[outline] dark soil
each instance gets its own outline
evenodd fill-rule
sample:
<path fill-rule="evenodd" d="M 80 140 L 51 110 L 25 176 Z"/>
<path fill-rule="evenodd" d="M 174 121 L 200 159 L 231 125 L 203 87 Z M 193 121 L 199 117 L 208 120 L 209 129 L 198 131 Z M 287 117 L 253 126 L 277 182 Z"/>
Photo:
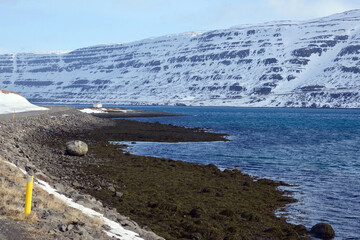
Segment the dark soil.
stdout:
<path fill-rule="evenodd" d="M 101 128 L 90 131 L 82 129 L 70 132 L 58 131 L 42 137 L 43 144 L 53 148 L 54 154 L 64 152 L 65 141 L 76 139 L 82 140 L 88 143 L 90 149 L 88 155 L 81 157 L 71 157 L 63 155 L 58 163 L 53 163 L 55 167 L 47 169 L 50 173 L 68 182 L 75 181 L 79 189 L 94 196 L 108 205 L 116 208 L 118 212 L 131 218 L 143 226 L 147 226 L 159 235 L 167 239 L 202 239 L 207 240 L 214 239 L 301 239 L 307 233 L 305 228 L 290 224 L 274 215 L 274 210 L 296 200 L 284 196 L 284 192 L 277 190 L 280 183 L 264 179 L 257 180 L 237 170 L 226 170 L 222 172 L 214 165 L 201 165 L 174 160 L 132 155 L 123 151 L 119 146 L 110 145 L 107 141 L 165 141 L 169 142 L 186 141 L 215 141 L 224 140 L 224 135 L 204 132 L 200 129 L 192 129 L 174 126 L 125 120 L 116 120 L 116 125 Z"/>

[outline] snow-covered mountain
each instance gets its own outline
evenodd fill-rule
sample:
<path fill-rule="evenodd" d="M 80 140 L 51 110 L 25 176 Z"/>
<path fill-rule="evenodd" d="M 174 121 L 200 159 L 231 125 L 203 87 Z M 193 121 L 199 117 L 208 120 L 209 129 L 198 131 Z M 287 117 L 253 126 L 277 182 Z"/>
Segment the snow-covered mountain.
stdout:
<path fill-rule="evenodd" d="M 0 89 L 0 114 L 16 113 L 21 112 L 28 111 L 43 110 L 47 110 L 47 108 L 39 107 L 32 104 L 22 96 L 16 93 L 12 92 L 4 91 Z"/>
<path fill-rule="evenodd" d="M 194 32 L 148 39 L 131 43 L 102 45 L 78 49 L 70 52 L 38 53 L 24 53 L 0 55 L 0 88 L 10 89 L 21 93 L 32 101 L 39 102 L 66 103 L 92 103 L 96 102 L 122 104 L 167 104 L 245 106 L 298 107 L 360 107 L 360 31 L 360 9 L 313 20 L 300 22 L 285 21 L 251 25 L 241 25 L 229 29 L 204 32 Z"/>

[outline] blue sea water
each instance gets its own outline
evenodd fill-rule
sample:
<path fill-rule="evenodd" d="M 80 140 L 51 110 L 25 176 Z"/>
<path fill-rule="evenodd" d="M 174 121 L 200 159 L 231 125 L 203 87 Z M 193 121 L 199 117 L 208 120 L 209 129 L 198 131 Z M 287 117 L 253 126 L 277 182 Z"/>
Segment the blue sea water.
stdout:
<path fill-rule="evenodd" d="M 360 110 L 336 109 L 294 109 L 272 108 L 240 108 L 218 107 L 160 107 L 128 106 L 133 109 L 155 110 L 191 115 L 182 117 L 136 118 L 141 121 L 165 123 L 189 127 L 201 127 L 217 132 L 229 133 L 231 141 L 227 142 L 174 143 L 138 142 L 130 146 L 131 151 L 136 154 L 168 158 L 204 164 L 213 163 L 222 168 L 230 168 L 239 167 L 245 173 L 298 185 L 287 189 L 295 191 L 294 197 L 298 199 L 298 203 L 287 205 L 287 217 L 290 222 L 298 224 L 303 224 L 309 229 L 318 222 L 325 222 L 331 224 L 336 232 L 336 239 L 360 239 Z M 278 214 L 286 214 L 280 210 Z"/>
<path fill-rule="evenodd" d="M 283 189 L 293 191 L 293 196 L 299 201 L 279 210 L 277 214 L 286 216 L 289 222 L 297 224 L 303 224 L 309 229 L 318 222 L 325 222 L 331 224 L 335 230 L 336 234 L 335 240 L 346 239 L 360 240 L 360 110 L 354 109 L 311 109 L 289 108 L 246 108 L 224 107 L 179 107 L 157 106 L 118 106 L 111 105 L 107 107 L 123 107 L 131 109 L 163 111 L 188 115 L 179 117 L 133 118 L 138 121 L 157 122 L 188 127 L 200 127 L 213 132 L 228 133 L 230 141 L 226 142 L 172 143 L 143 142 L 127 143 L 131 152 L 135 154 L 167 158 L 203 164 L 215 163 L 219 168 L 236 168 L 250 175 L 286 182 L 298 186 Z"/>

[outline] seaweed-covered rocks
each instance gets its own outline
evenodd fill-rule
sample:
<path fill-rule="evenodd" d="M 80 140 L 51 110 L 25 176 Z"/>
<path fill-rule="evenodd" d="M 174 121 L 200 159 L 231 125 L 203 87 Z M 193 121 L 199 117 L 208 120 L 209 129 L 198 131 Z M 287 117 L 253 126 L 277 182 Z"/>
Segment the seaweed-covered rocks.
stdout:
<path fill-rule="evenodd" d="M 255 179 L 236 170 L 221 171 L 214 165 L 207 166 L 171 160 L 126 154 L 118 146 L 109 144 L 109 141 L 168 141 L 172 142 L 187 141 L 220 141 L 223 136 L 201 130 L 150 123 L 144 123 L 127 120 L 102 119 L 70 109 L 66 114 L 60 112 L 49 115 L 43 115 L 0 122 L 0 143 L 2 147 L 0 154 L 4 159 L 24 168 L 28 166 L 37 170 L 36 175 L 50 178 L 49 184 L 59 192 L 71 198 L 76 202 L 105 215 L 108 219 L 118 222 L 125 228 L 133 231 L 146 240 L 164 239 L 149 231 L 149 228 L 167 239 L 252 239 L 256 238 L 269 239 L 303 239 L 301 235 L 294 226 L 276 218 L 273 211 L 293 200 L 283 197 L 283 192 L 277 190 L 278 184 L 266 181 L 254 181 Z M 47 223 L 53 218 L 54 223 L 45 225 L 41 232 L 68 237 L 76 233 L 82 234 L 81 239 L 105 239 L 97 234 L 102 232 L 102 226 L 92 228 L 85 220 L 56 221 L 58 215 L 49 209 L 47 214 L 38 214 Z M 89 153 L 82 157 L 74 157 L 64 153 L 66 142 L 74 139 L 84 140 L 89 146 Z M 119 215 L 119 211 L 130 218 Z M 137 221 L 140 225 L 132 221 Z"/>

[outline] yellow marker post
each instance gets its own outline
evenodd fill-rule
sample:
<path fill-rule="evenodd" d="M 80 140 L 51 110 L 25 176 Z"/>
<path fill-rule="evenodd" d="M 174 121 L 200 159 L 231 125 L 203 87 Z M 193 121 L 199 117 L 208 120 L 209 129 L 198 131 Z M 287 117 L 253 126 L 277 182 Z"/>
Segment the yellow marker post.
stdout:
<path fill-rule="evenodd" d="M 27 179 L 26 200 L 25 201 L 25 216 L 29 215 L 31 211 L 32 197 L 33 181 L 33 176 L 32 176 Z"/>
<path fill-rule="evenodd" d="M 14 120 L 15 118 L 15 111 L 14 109 L 13 118 Z"/>

